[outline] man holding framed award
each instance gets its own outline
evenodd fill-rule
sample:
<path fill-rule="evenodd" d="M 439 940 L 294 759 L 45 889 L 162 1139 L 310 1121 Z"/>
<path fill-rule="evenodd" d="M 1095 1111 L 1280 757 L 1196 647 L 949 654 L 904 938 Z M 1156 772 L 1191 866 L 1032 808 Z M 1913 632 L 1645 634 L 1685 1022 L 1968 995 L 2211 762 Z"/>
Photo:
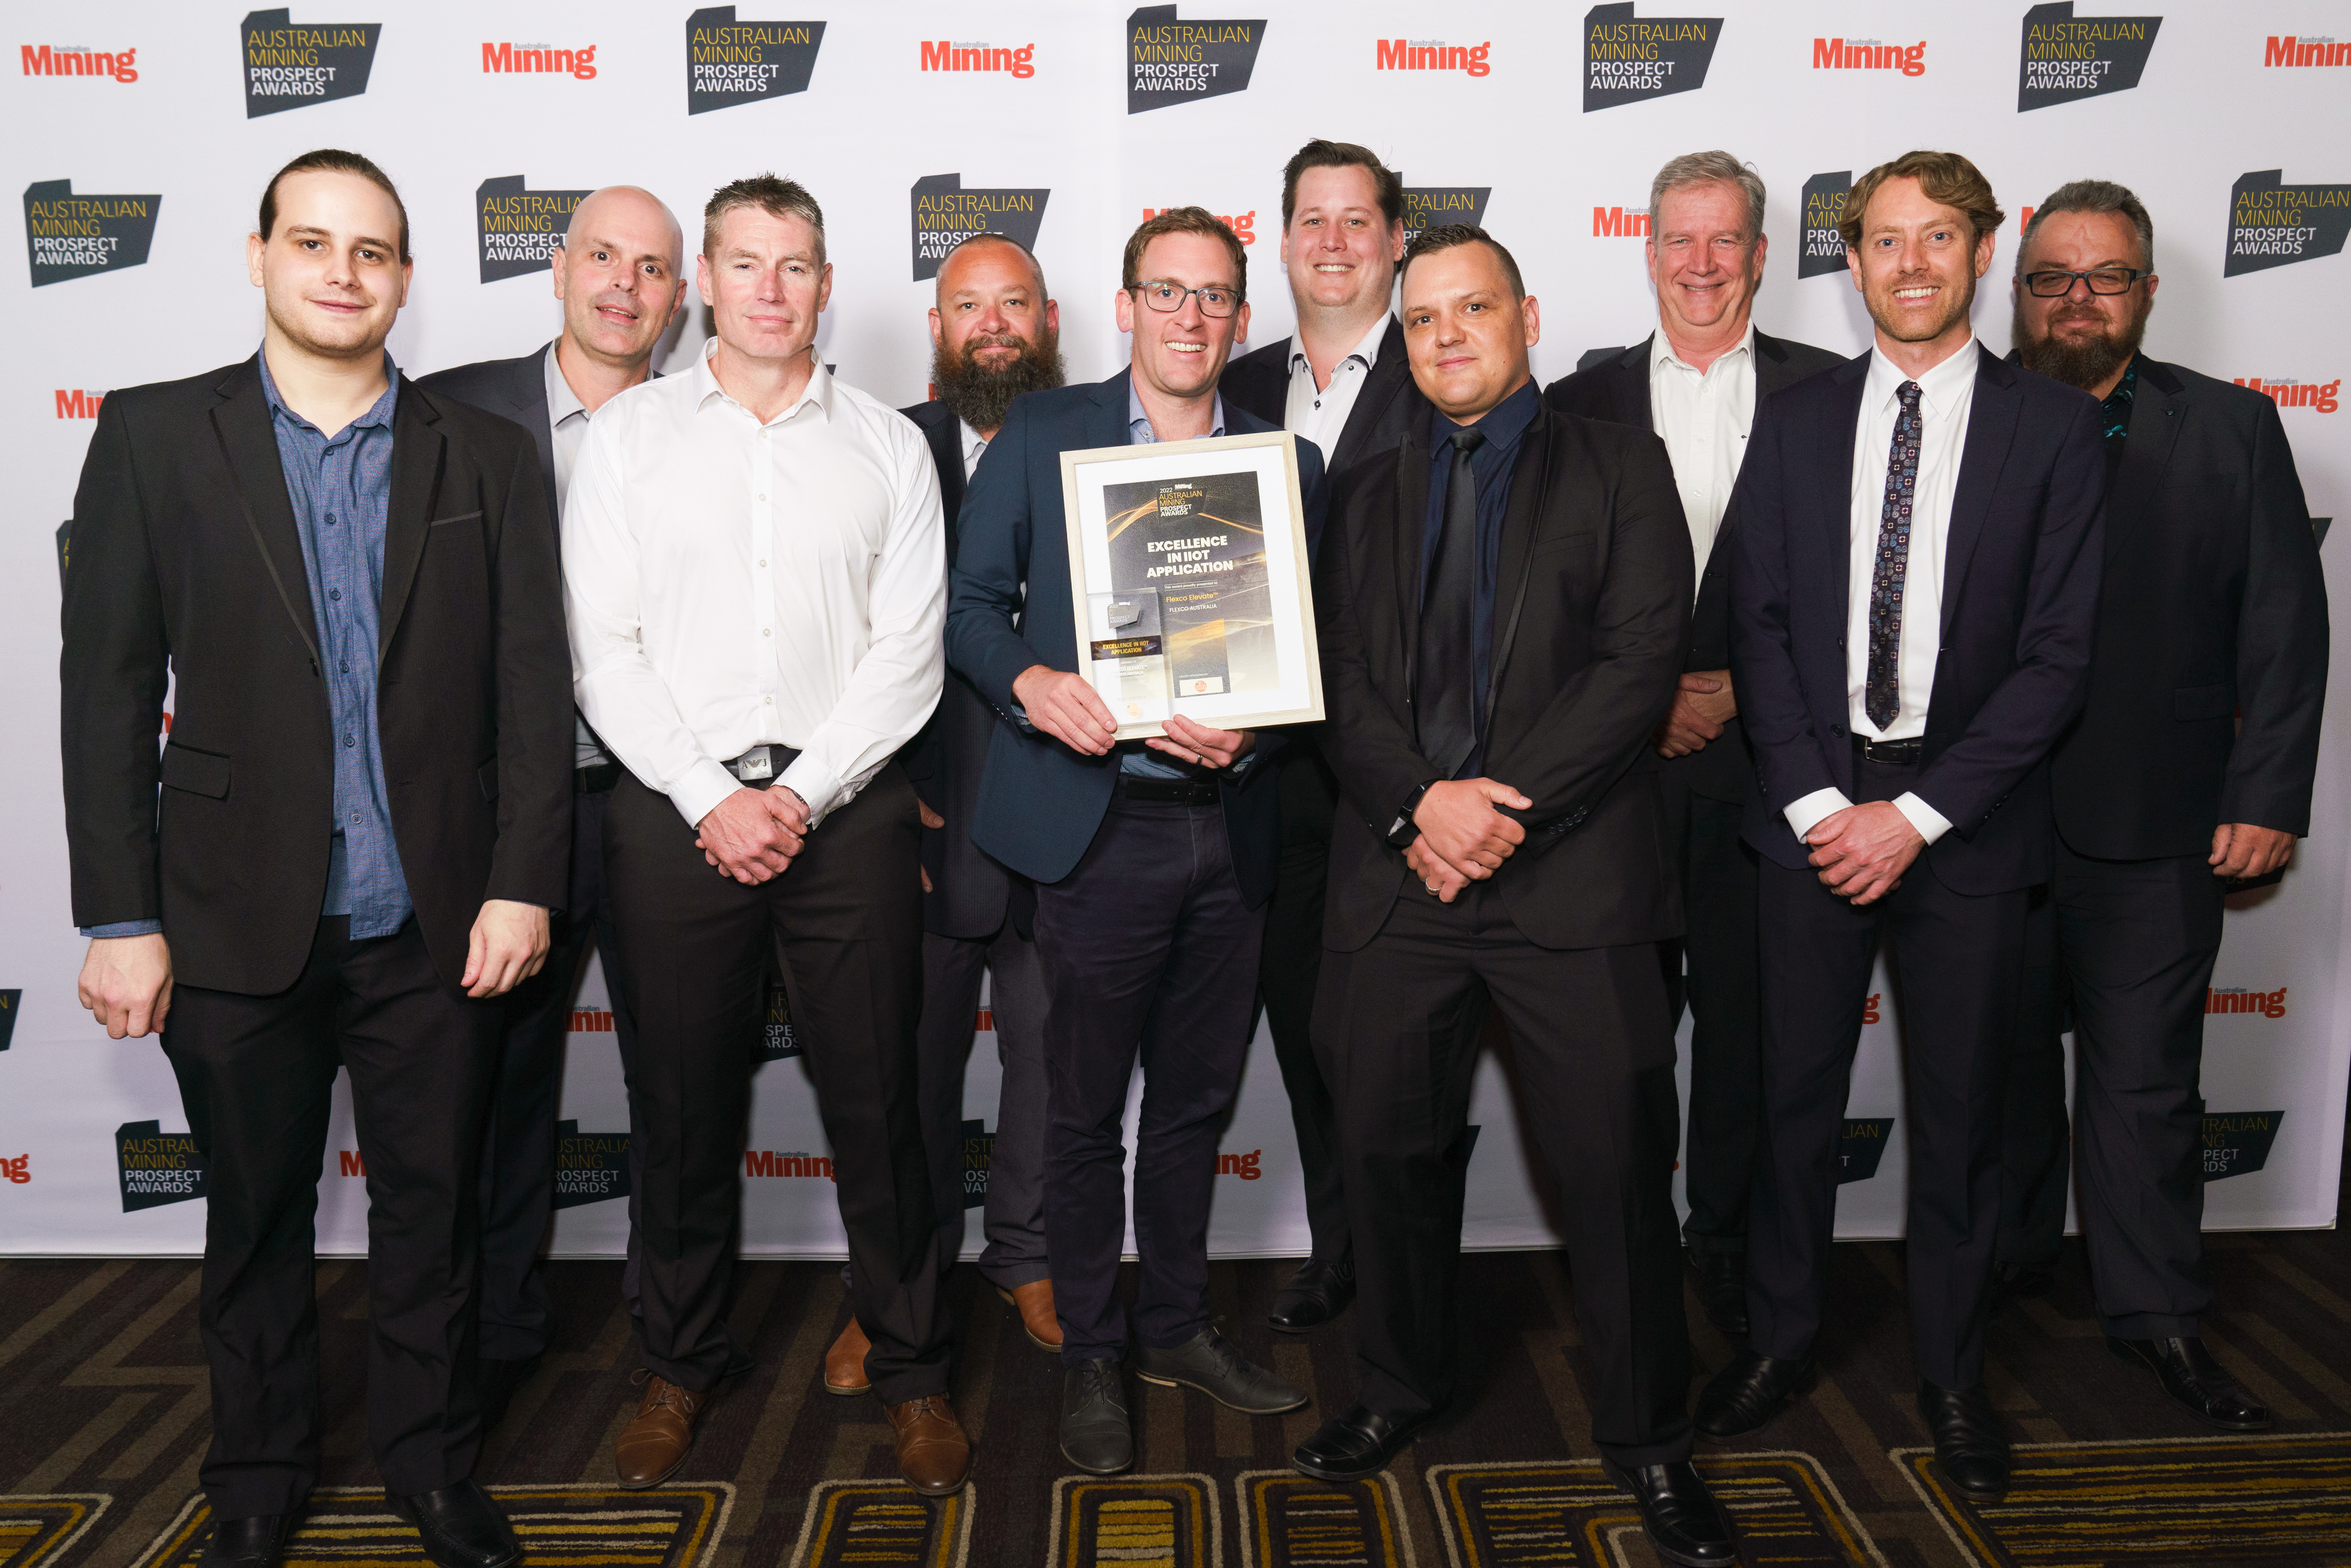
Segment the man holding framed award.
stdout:
<path fill-rule="evenodd" d="M 971 830 L 977 846 L 1037 883 L 1036 944 L 1050 991 L 1045 1223 L 1066 1367 L 1061 1448 L 1078 1469 L 1109 1474 L 1133 1463 L 1133 1431 L 1119 1369 L 1130 1333 L 1115 1285 L 1125 1227 L 1122 1119 L 1138 1055 L 1146 1078 L 1135 1163 L 1134 1224 L 1143 1280 L 1134 1323 L 1141 1376 L 1194 1388 L 1249 1414 L 1296 1408 L 1305 1395 L 1248 1360 L 1208 1325 L 1205 1244 L 1217 1137 L 1246 1059 L 1263 922 L 1278 854 L 1279 800 L 1263 762 L 1280 738 L 1257 727 L 1322 717 L 1307 559 L 1320 534 L 1325 492 L 1320 452 L 1220 402 L 1216 386 L 1234 340 L 1247 329 L 1246 253 L 1204 209 L 1184 206 L 1147 220 L 1126 243 L 1116 319 L 1133 337 L 1133 366 L 1106 382 L 1021 396 L 974 474 L 960 521 L 946 641 L 948 657 L 999 715 Z"/>

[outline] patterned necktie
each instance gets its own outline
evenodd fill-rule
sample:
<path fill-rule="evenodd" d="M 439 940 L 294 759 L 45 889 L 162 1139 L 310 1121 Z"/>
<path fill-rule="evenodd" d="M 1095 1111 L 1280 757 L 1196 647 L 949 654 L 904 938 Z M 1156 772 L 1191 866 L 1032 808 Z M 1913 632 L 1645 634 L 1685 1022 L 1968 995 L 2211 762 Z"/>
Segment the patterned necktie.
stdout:
<path fill-rule="evenodd" d="M 1904 595 L 1917 491 L 1921 437 L 1920 386 L 1906 380 L 1897 390 L 1900 407 L 1892 435 L 1871 588 L 1865 710 L 1872 724 L 1883 731 L 1900 709 L 1898 670 Z"/>

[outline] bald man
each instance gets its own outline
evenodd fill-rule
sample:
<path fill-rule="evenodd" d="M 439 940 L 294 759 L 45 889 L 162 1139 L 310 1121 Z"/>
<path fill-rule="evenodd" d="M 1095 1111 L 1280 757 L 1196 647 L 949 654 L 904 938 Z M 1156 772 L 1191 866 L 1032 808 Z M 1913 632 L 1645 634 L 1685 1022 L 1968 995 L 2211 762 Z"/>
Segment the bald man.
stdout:
<path fill-rule="evenodd" d="M 486 1433 L 496 1425 L 516 1391 L 529 1379 L 549 1341 L 550 1310 L 538 1260 L 553 1208 L 556 1125 L 563 1054 L 572 1001 L 591 936 L 612 973 L 615 945 L 601 852 L 605 806 L 620 767 L 575 713 L 574 821 L 569 899 L 554 916 L 550 956 L 541 973 L 511 994 L 501 1066 L 483 1151 L 479 1380 Z M 613 185 L 595 192 L 576 209 L 561 246 L 551 258 L 552 287 L 563 316 L 557 340 L 519 358 L 478 362 L 424 377 L 420 385 L 513 420 L 530 433 L 537 444 L 550 516 L 560 517 L 575 461 L 590 421 L 609 400 L 653 377 L 652 355 L 685 299 L 681 230 L 670 209 L 643 189 Z M 611 1004 L 623 1063 L 632 1057 L 633 1030 L 627 1005 L 615 988 Z"/>

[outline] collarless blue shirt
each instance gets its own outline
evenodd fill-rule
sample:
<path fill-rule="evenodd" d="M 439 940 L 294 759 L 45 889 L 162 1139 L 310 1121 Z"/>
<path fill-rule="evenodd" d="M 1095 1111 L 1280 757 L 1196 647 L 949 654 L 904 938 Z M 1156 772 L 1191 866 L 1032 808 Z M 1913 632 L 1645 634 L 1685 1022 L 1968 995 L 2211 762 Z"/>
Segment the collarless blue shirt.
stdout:
<path fill-rule="evenodd" d="M 1213 770 L 1184 762 L 1151 748 L 1140 741 L 1120 742 L 1120 770 L 1129 775 L 1157 779 L 1193 779 L 1213 777 Z M 1156 444 L 1159 441 L 1129 373 L 1128 436 L 1130 444 Z M 1214 397 L 1210 438 L 1221 437 L 1228 434 L 1220 392 Z M 1237 775 L 1243 771 L 1252 753 L 1239 759 L 1233 772 Z"/>
<path fill-rule="evenodd" d="M 349 915 L 353 940 L 395 934 L 413 911 L 392 830 L 378 723 L 378 688 L 381 607 L 399 372 L 386 354 L 387 389 L 370 409 L 331 437 L 287 406 L 275 384 L 265 352 L 261 357 L 262 379 L 287 489 L 299 536 L 332 720 L 334 771 L 332 839 L 323 916 Z"/>
<path fill-rule="evenodd" d="M 1442 528 L 1454 451 L 1450 437 L 1456 429 L 1475 428 L 1484 433 L 1487 440 L 1471 455 L 1470 466 L 1477 491 L 1478 543 L 1473 621 L 1473 674 L 1476 689 L 1477 741 L 1454 777 L 1460 779 L 1482 776 L 1486 725 L 1485 696 L 1489 685 L 1495 600 L 1499 575 L 1500 536 L 1516 459 L 1523 436 L 1540 410 L 1540 395 L 1531 379 L 1478 420 L 1459 424 L 1439 411 L 1432 410 L 1429 432 L 1431 468 L 1421 563 L 1421 597 L 1423 604 Z"/>

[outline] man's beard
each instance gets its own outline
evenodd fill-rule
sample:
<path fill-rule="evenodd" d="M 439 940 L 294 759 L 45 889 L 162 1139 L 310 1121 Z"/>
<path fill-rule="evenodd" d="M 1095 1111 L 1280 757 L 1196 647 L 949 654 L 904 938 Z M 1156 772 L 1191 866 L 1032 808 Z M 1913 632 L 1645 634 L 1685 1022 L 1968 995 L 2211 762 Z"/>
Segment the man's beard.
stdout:
<path fill-rule="evenodd" d="M 978 432 L 992 432 L 1001 427 L 1013 398 L 1026 392 L 1058 388 L 1064 383 L 1065 369 L 1055 332 L 1046 329 L 1033 343 L 1008 335 L 974 337 L 956 353 L 942 342 L 935 346 L 932 376 L 938 397 L 963 421 Z M 980 361 L 979 351 L 991 347 L 1014 347 L 1019 350 L 1011 360 L 995 367 Z"/>
<path fill-rule="evenodd" d="M 2084 391 L 2098 387 L 2116 375 L 2138 350 L 2143 340 L 2151 302 L 2142 296 L 2131 316 L 2118 327 L 2107 327 L 2101 318 L 2099 331 L 2075 339 L 2062 339 L 2051 334 L 2037 337 L 2032 334 L 2023 301 L 2016 301 L 2011 338 L 2026 368 Z"/>

